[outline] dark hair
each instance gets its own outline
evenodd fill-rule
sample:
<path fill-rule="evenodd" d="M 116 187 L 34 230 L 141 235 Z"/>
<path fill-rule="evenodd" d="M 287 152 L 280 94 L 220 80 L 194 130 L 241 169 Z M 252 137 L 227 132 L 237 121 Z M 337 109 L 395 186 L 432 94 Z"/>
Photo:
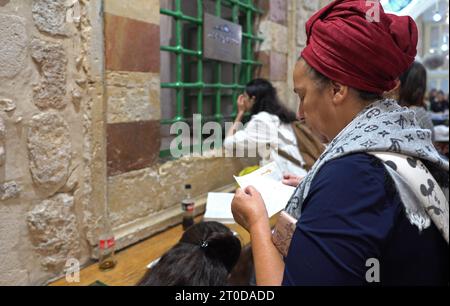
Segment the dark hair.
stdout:
<path fill-rule="evenodd" d="M 422 64 L 418 62 L 414 62 L 400 77 L 401 87 L 400 85 L 399 100 L 399 104 L 403 106 L 424 106 L 424 97 L 426 92 L 427 80 L 427 73 L 425 68 Z"/>
<path fill-rule="evenodd" d="M 150 269 L 137 285 L 142 286 L 222 286 L 227 284 L 229 274 L 237 262 L 239 258 L 241 250 L 241 244 L 239 239 L 235 237 L 230 229 L 224 225 L 217 222 L 200 222 L 192 226 L 186 230 L 180 240 L 175 246 L 162 256 L 158 263 L 151 270 Z"/>
<path fill-rule="evenodd" d="M 245 91 L 250 98 L 255 97 L 255 102 L 251 110 L 251 114 L 254 115 L 260 112 L 264 111 L 277 116 L 284 123 L 291 123 L 296 120 L 296 116 L 294 112 L 291 111 L 281 104 L 278 98 L 276 90 L 270 82 L 264 79 L 259 78 L 251 81 L 246 85 Z"/>
<path fill-rule="evenodd" d="M 324 88 L 331 83 L 331 79 L 327 77 L 309 65 L 304 59 L 300 58 L 299 59 L 299 60 L 303 60 L 307 67 L 307 70 L 310 75 L 312 79 L 316 81 L 318 86 L 322 89 Z M 383 99 L 383 98 L 380 94 L 352 88 L 358 95 L 360 99 L 366 102 L 370 102 Z"/>

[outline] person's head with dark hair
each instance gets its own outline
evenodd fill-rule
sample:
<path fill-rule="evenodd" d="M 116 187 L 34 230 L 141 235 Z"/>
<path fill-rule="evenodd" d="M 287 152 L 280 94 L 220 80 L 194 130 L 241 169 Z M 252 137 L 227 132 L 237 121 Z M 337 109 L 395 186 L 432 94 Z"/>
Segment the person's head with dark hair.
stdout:
<path fill-rule="evenodd" d="M 296 120 L 296 116 L 294 112 L 289 110 L 283 105 L 280 102 L 275 87 L 267 80 L 260 78 L 251 81 L 247 84 L 245 89 L 245 93 L 248 98 L 248 101 L 250 101 L 249 109 L 252 115 L 254 115 L 264 111 L 271 114 L 278 116 L 281 122 L 286 123 L 290 123 Z"/>
<path fill-rule="evenodd" d="M 422 64 L 418 62 L 414 62 L 408 70 L 403 73 L 400 77 L 400 82 L 401 82 L 398 101 L 400 105 L 409 107 L 410 106 L 417 106 L 424 107 L 424 99 L 426 91 L 427 81 L 427 73 L 425 68 Z"/>
<path fill-rule="evenodd" d="M 434 103 L 436 100 L 437 90 L 436 88 L 432 88 L 429 92 L 427 97 L 429 102 L 432 103 Z"/>
<path fill-rule="evenodd" d="M 436 99 L 440 102 L 445 102 L 446 100 L 446 96 L 443 90 L 439 90 L 438 92 L 437 90 Z"/>
<path fill-rule="evenodd" d="M 186 230 L 178 243 L 160 258 L 159 262 L 150 270 L 145 275 L 138 284 L 140 286 L 219 286 L 228 284 L 228 276 L 238 260 L 241 252 L 241 245 L 240 241 L 229 228 L 222 224 L 217 222 L 202 222 L 194 225 Z"/>

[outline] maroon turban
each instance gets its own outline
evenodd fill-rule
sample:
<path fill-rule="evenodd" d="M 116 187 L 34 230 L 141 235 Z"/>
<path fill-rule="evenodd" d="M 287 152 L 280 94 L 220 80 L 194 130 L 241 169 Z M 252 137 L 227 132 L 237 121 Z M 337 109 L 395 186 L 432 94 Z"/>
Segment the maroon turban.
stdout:
<path fill-rule="evenodd" d="M 307 45 L 302 54 L 302 58 L 312 67 L 330 79 L 351 87 L 357 89 L 380 94 L 395 88 L 395 81 L 402 73 L 408 69 L 413 62 L 417 51 L 418 31 L 415 23 L 411 17 L 407 16 L 402 17 L 385 13 L 381 5 L 377 3 L 379 10 L 379 19 L 371 22 L 366 18 L 366 12 L 374 9 L 375 1 L 357 0 L 336 0 L 312 16 L 306 24 Z M 377 15 L 370 14 L 373 18 Z"/>

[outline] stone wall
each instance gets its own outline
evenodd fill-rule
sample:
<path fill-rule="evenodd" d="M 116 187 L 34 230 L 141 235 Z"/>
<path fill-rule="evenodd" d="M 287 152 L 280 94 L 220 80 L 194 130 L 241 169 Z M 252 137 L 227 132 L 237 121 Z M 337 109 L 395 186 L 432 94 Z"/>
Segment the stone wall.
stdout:
<path fill-rule="evenodd" d="M 257 71 L 257 76 L 269 79 L 274 85 L 277 88 L 280 100 L 288 106 L 293 111 L 297 111 L 297 98 L 293 91 L 293 82 L 292 77 L 295 64 L 302 50 L 306 45 L 305 22 L 319 9 L 333 0 L 296 0 L 292 1 L 280 0 L 258 0 L 256 3 L 266 11 L 258 26 L 258 31 L 260 36 L 264 37 L 264 41 L 261 45 L 258 54 L 258 60 L 262 62 L 263 66 Z"/>
<path fill-rule="evenodd" d="M 93 166 L 90 146 L 93 142 L 90 136 L 92 129 L 92 88 L 101 87 L 100 69 L 95 75 L 92 67 L 101 66 L 101 50 L 93 48 L 91 36 L 94 28 L 101 28 L 101 24 L 91 24 L 91 20 L 99 20 L 100 8 L 95 1 L 37 0 L 24 1 L 13 0 L 0 2 L 0 246 L 0 285 L 41 284 L 61 273 L 68 258 L 76 258 L 85 263 L 90 256 L 84 229 L 85 204 L 91 202 L 94 186 L 88 170 Z M 97 18 L 90 18 L 90 14 L 97 14 Z"/>
<path fill-rule="evenodd" d="M 240 160 L 213 156 L 189 157 L 164 162 L 159 159 L 161 106 L 160 99 L 159 0 L 2 0 L 0 4 L 0 285 L 44 284 L 53 278 L 63 276 L 66 259 L 77 258 L 83 266 L 96 257 L 98 229 L 107 206 L 120 249 L 179 222 L 181 214 L 179 204 L 184 195 L 183 184 L 192 183 L 194 196 L 199 196 L 233 183 L 232 175 L 238 173 L 245 166 L 255 164 L 256 160 Z M 319 7 L 319 1 L 292 1 L 268 0 L 260 5 L 268 11 L 259 23 L 259 29 L 265 40 L 260 47 L 259 58 L 265 65 L 258 73 L 272 80 L 279 90 L 283 100 L 295 110 L 296 99 L 291 92 L 292 67 L 305 40 L 303 33 L 305 19 Z"/>
<path fill-rule="evenodd" d="M 259 47 L 257 54 L 257 58 L 262 64 L 256 72 L 257 76 L 270 80 L 277 89 L 280 99 L 284 102 L 288 100 L 287 88 L 288 72 L 287 74 L 288 62 L 288 58 L 290 54 L 288 38 L 288 7 L 290 1 L 280 0 L 266 0 L 262 1 L 257 1 L 258 6 L 263 9 L 265 13 L 258 25 L 258 36 L 265 38 Z"/>

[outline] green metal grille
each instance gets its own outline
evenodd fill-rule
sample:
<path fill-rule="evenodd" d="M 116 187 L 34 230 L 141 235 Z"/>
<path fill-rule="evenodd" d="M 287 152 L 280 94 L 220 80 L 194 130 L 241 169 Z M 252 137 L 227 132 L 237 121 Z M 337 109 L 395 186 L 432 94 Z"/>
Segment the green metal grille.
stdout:
<path fill-rule="evenodd" d="M 186 107 L 185 90 L 194 90 L 196 95 L 197 113 L 203 115 L 205 89 L 212 90 L 214 98 L 214 115 L 210 117 L 203 117 L 203 119 L 214 120 L 221 123 L 226 119 L 235 118 L 237 110 L 237 95 L 245 88 L 245 84 L 252 79 L 255 67 L 262 64 L 254 59 L 254 47 L 256 42 L 264 40 L 253 33 L 254 18 L 264 12 L 255 6 L 253 0 L 215 0 L 215 15 L 222 18 L 222 7 L 231 8 L 232 16 L 232 22 L 239 23 L 239 15 L 242 14 L 244 20 L 243 24 L 242 58 L 240 65 L 232 64 L 232 83 L 225 84 L 222 80 L 222 64 L 218 61 L 213 61 L 215 77 L 213 83 L 205 83 L 204 78 L 203 39 L 203 0 L 197 0 L 197 17 L 189 16 L 182 12 L 181 0 L 174 0 L 174 10 L 161 9 L 160 13 L 174 18 L 175 24 L 175 46 L 160 46 L 161 51 L 174 53 L 176 62 L 175 82 L 161 83 L 161 88 L 167 88 L 175 90 L 176 108 L 174 118 L 162 118 L 161 125 L 168 125 L 181 121 L 188 122 L 193 116 L 185 111 Z M 197 42 L 196 51 L 184 47 L 182 39 L 184 21 L 197 27 Z M 183 74 L 183 67 L 187 66 L 186 57 L 196 57 L 196 62 L 197 68 L 196 82 L 187 82 Z M 222 98 L 229 95 L 230 89 L 234 111 L 230 114 L 222 114 L 221 110 Z M 166 157 L 170 155 L 170 150 L 162 150 L 159 157 Z M 223 91 L 228 89 L 228 93 Z"/>

